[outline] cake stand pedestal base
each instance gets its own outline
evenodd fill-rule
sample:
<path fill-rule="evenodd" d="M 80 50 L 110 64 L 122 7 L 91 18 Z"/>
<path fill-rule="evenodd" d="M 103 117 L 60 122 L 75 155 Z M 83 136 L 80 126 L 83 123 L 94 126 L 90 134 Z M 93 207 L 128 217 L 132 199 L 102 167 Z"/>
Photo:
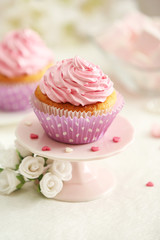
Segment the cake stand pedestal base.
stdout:
<path fill-rule="evenodd" d="M 72 178 L 70 181 L 64 182 L 64 185 L 62 190 L 55 198 L 56 200 L 72 202 L 90 201 L 101 197 L 105 194 L 108 194 L 114 187 L 116 182 L 115 177 L 111 171 L 109 169 L 100 167 L 92 166 L 94 165 L 90 163 L 80 162 L 82 163 L 76 162 L 72 162 Z"/>

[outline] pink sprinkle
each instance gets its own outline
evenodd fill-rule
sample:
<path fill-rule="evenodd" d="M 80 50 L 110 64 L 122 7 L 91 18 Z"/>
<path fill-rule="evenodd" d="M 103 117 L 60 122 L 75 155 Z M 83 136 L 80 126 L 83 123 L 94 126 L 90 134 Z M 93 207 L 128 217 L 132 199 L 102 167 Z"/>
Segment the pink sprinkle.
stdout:
<path fill-rule="evenodd" d="M 152 137 L 156 138 L 160 138 L 160 124 L 156 123 L 152 125 L 151 129 L 151 133 Z"/>
<path fill-rule="evenodd" d="M 120 137 L 115 137 L 117 136 L 113 137 L 113 142 L 117 143 L 118 142 L 120 141 Z"/>
<path fill-rule="evenodd" d="M 92 149 L 90 150 L 94 152 L 99 151 L 99 147 L 92 146 L 91 148 Z"/>
<path fill-rule="evenodd" d="M 37 134 L 31 133 L 30 136 L 31 139 L 38 139 L 39 136 Z"/>
<path fill-rule="evenodd" d="M 51 149 L 51 148 L 47 146 L 43 146 L 42 149 L 42 151 L 50 151 Z"/>
<path fill-rule="evenodd" d="M 146 183 L 146 186 L 149 187 L 153 187 L 154 185 L 154 183 L 150 182 Z"/>
<path fill-rule="evenodd" d="M 104 74 L 104 76 L 102 76 L 102 79 L 106 79 L 107 78 Z"/>

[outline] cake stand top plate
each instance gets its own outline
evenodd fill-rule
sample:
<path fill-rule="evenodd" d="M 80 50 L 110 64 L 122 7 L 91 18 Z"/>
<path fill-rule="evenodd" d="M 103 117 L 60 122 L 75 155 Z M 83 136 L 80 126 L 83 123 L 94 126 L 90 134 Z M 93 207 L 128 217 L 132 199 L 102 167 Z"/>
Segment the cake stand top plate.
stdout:
<path fill-rule="evenodd" d="M 44 157 L 56 160 L 65 160 L 74 162 L 79 161 L 86 161 L 102 159 L 106 158 L 118 153 L 123 150 L 131 143 L 133 139 L 134 131 L 132 126 L 128 120 L 121 116 L 117 116 L 109 128 L 104 136 L 99 140 L 91 144 L 75 145 L 68 144 L 57 142 L 48 137 L 48 136 L 44 131 L 35 114 L 31 113 L 22 120 L 19 124 L 16 130 L 16 137 L 22 146 L 34 153 L 43 157 Z M 30 136 L 31 133 L 37 134 L 39 136 L 38 139 L 31 139 Z M 91 151 L 92 146 L 99 147 L 99 151 L 95 152 Z M 113 137 L 120 137 L 120 141 L 117 143 L 113 142 Z M 47 146 L 52 150 L 48 151 L 42 151 L 42 147 Z M 73 149 L 73 151 L 69 153 L 66 153 L 65 150 L 68 147 Z"/>

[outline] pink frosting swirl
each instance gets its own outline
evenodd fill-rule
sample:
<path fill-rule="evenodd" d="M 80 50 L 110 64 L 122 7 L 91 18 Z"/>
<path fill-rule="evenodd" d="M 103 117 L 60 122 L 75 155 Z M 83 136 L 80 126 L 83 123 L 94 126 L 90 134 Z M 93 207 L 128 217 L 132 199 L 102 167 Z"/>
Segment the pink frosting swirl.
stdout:
<path fill-rule="evenodd" d="M 105 75 L 99 67 L 77 56 L 75 58 L 67 59 L 60 62 L 48 69 L 46 73 L 43 77 L 40 83 L 40 88 L 43 94 L 45 94 L 53 101 L 59 103 L 64 103 L 68 102 L 76 106 L 82 105 L 83 106 L 90 104 L 93 104 L 99 102 L 104 102 L 109 95 L 113 92 L 113 84 L 111 80 Z"/>
<path fill-rule="evenodd" d="M 35 73 L 39 71 L 44 67 L 53 62 L 53 58 L 51 50 L 48 49 L 37 33 L 29 29 L 25 29 L 25 30 L 14 31 L 8 34 L 0 44 L 0 73 L 8 77 L 20 76 L 25 74 L 30 75 Z"/>

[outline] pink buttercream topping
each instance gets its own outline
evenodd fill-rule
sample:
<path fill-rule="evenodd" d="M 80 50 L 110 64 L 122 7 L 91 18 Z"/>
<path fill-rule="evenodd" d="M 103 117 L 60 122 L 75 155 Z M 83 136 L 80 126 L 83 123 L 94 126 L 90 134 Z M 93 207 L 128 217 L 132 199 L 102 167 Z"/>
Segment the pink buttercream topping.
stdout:
<path fill-rule="evenodd" d="M 59 103 L 64 103 L 68 102 L 76 106 L 83 105 L 93 104 L 97 102 L 104 102 L 109 95 L 113 92 L 113 84 L 109 77 L 105 75 L 99 67 L 77 56 L 75 58 L 67 59 L 60 62 L 48 69 L 46 73 L 42 79 L 40 83 L 40 88 L 43 94 L 45 94 L 53 101 Z"/>
<path fill-rule="evenodd" d="M 29 75 L 37 72 L 50 63 L 53 62 L 53 58 L 51 50 L 48 49 L 37 33 L 29 29 L 25 29 L 25 30 L 14 31 L 8 34 L 0 44 L 0 73 L 6 76 L 11 77 L 27 74 Z"/>
<path fill-rule="evenodd" d="M 115 22 L 111 28 L 104 32 L 101 36 L 97 37 L 97 41 L 100 45 L 106 52 L 110 53 L 127 62 L 139 67 L 152 69 L 157 67 L 159 70 L 160 62 L 160 22 L 158 18 L 152 18 L 143 14 L 139 12 L 134 12 L 126 16 L 122 19 Z"/>

